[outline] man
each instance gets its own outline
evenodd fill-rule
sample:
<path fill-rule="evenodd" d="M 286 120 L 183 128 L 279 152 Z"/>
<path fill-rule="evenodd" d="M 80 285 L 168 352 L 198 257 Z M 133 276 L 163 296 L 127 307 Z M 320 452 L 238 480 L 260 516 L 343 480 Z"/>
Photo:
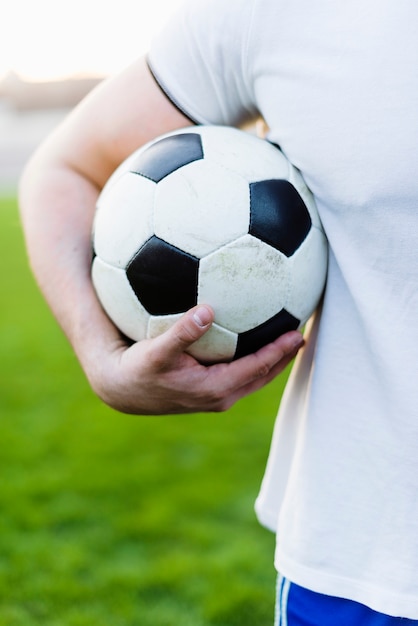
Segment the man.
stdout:
<path fill-rule="evenodd" d="M 40 149 L 26 169 L 21 186 L 21 205 L 31 263 L 46 298 L 67 334 L 95 392 L 118 410 L 152 414 L 225 409 L 238 399 L 268 383 L 293 358 L 303 342 L 299 333 L 288 333 L 256 353 L 234 363 L 203 367 L 185 353 L 185 349 L 205 332 L 214 318 L 208 305 L 195 308 L 164 336 L 129 347 L 101 310 L 90 282 L 90 232 L 96 196 L 113 169 L 135 148 L 164 132 L 195 123 L 239 125 L 262 116 L 269 129 L 269 136 L 301 171 L 315 196 L 330 246 L 328 283 L 322 310 L 312 322 L 281 406 L 265 477 L 256 506 L 260 521 L 277 534 L 276 566 L 280 573 L 277 618 L 279 624 L 321 626 L 418 624 L 418 500 L 416 496 L 418 469 L 418 389 L 413 375 L 418 365 L 417 319 L 418 179 L 415 174 L 418 158 L 417 11 L 413 0 L 353 2 L 293 0 L 196 0 L 188 2 L 153 44 L 149 55 L 94 91 Z"/>

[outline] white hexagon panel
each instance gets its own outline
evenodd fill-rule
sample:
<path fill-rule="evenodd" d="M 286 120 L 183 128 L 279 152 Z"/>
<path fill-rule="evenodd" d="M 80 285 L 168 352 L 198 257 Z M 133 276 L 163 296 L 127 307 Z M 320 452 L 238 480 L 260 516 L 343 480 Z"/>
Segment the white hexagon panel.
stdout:
<path fill-rule="evenodd" d="M 202 259 L 199 268 L 198 291 L 198 303 L 211 303 L 215 311 L 215 321 L 222 326 L 236 333 L 246 332 L 270 319 L 285 306 L 288 296 L 290 279 L 285 255 L 252 235 L 245 235 Z"/>
<path fill-rule="evenodd" d="M 94 231 L 94 249 L 97 256 L 116 267 L 124 268 L 138 250 L 153 234 L 154 198 L 156 187 L 155 183 L 145 178 L 129 172 L 126 172 L 119 177 L 101 194 L 95 216 Z"/>
<path fill-rule="evenodd" d="M 240 175 L 205 159 L 195 161 L 177 170 L 158 184 L 155 201 L 154 230 L 157 236 L 199 259 L 248 232 L 250 213 L 250 198 L 248 182 Z M 218 185 L 208 186 L 208 180 L 216 180 Z M 223 188 L 223 193 L 219 193 L 219 188 Z"/>

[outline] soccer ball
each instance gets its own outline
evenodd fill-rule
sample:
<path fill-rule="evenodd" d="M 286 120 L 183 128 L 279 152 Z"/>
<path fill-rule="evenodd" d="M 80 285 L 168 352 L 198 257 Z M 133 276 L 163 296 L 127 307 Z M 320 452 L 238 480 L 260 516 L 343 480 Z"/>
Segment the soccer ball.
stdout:
<path fill-rule="evenodd" d="M 322 295 L 327 269 L 327 245 L 312 195 L 298 172 L 275 145 L 244 131 L 228 127 L 200 126 L 173 132 L 158 138 L 133 153 L 112 175 L 99 196 L 94 223 L 92 278 L 98 297 L 108 315 L 125 336 L 135 341 L 155 337 L 167 329 L 186 311 L 198 303 L 207 303 L 214 308 L 215 321 L 210 330 L 190 347 L 190 353 L 201 362 L 209 363 L 232 360 L 255 351 L 284 332 L 301 327 L 311 315 Z"/>

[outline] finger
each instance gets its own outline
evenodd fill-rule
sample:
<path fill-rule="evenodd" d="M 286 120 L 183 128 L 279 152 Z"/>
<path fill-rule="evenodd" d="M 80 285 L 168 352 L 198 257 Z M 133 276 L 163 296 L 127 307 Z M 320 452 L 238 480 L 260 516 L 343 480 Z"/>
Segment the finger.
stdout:
<path fill-rule="evenodd" d="M 304 340 L 302 334 L 297 331 L 292 331 L 283 335 L 273 342 L 265 346 L 256 352 L 229 364 L 228 375 L 224 379 L 232 393 L 242 391 L 242 395 L 245 395 L 245 389 L 252 388 L 259 388 L 275 377 L 294 357 L 297 352 L 304 344 Z"/>
<path fill-rule="evenodd" d="M 216 389 L 208 405 L 208 410 L 221 411 L 227 410 L 240 399 L 261 388 L 274 379 L 290 363 L 304 343 L 302 335 L 298 332 L 292 331 L 264 347 L 256 353 L 249 355 L 231 363 L 215 365 L 207 369 L 207 378 L 206 383 L 212 388 Z"/>
<path fill-rule="evenodd" d="M 160 336 L 156 338 L 155 345 L 159 344 L 159 347 L 163 349 L 166 360 L 185 352 L 190 346 L 207 332 L 211 326 L 214 319 L 214 314 L 212 309 L 206 305 L 199 305 L 189 311 L 178 320 L 173 326 Z"/>
<path fill-rule="evenodd" d="M 295 350 L 287 355 L 272 368 L 266 376 L 256 379 L 240 388 L 230 395 L 228 399 L 232 406 L 234 404 L 240 399 L 248 395 L 257 391 L 275 379 L 292 361 L 296 356 L 300 348 L 299 346 Z"/>

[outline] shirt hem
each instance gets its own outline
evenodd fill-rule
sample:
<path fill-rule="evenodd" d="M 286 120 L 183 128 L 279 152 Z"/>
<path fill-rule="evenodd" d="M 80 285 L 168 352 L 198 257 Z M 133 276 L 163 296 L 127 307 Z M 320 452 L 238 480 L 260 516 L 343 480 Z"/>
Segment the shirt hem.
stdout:
<path fill-rule="evenodd" d="M 348 599 L 367 606 L 373 610 L 392 617 L 418 620 L 418 599 L 407 594 L 394 593 L 391 589 L 375 586 L 366 581 L 359 581 L 328 573 L 296 563 L 284 555 L 278 548 L 275 559 L 275 567 L 279 573 L 296 584 L 312 591 L 326 595 Z"/>

